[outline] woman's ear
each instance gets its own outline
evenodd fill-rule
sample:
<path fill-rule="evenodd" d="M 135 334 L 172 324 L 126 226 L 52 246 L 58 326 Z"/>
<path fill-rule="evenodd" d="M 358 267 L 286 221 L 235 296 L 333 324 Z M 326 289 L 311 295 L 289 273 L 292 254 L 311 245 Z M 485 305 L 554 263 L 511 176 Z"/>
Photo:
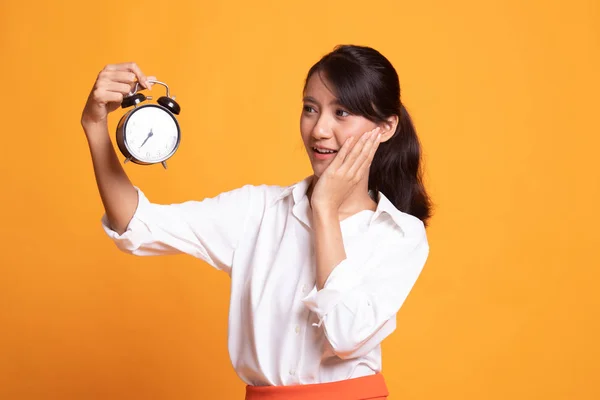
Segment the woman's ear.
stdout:
<path fill-rule="evenodd" d="M 391 138 L 394 134 L 396 130 L 399 120 L 398 116 L 396 115 L 392 115 L 394 116 L 389 117 L 387 121 L 381 124 L 380 123 L 381 133 L 381 138 L 380 142 L 385 142 Z"/>

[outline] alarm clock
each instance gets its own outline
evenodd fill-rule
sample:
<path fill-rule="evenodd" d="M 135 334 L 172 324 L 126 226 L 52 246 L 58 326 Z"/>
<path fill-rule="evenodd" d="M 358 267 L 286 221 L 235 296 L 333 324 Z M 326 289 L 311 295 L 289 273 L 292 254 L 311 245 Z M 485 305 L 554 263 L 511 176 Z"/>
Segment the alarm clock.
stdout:
<path fill-rule="evenodd" d="M 181 138 L 180 126 L 175 116 L 180 113 L 180 106 L 170 94 L 169 86 L 164 83 L 153 79 L 147 82 L 163 85 L 166 89 L 166 96 L 158 97 L 156 104 L 152 103 L 141 104 L 148 100 L 152 100 L 151 96 L 146 97 L 143 93 L 138 93 L 139 83 L 136 83 L 134 90 L 125 97 L 121 104 L 122 109 L 134 107 L 121 117 L 116 129 L 116 140 L 120 151 L 125 157 L 124 163 L 131 162 L 142 165 L 149 165 L 161 163 L 166 170 L 167 166 L 166 161 L 173 156 L 179 146 Z"/>

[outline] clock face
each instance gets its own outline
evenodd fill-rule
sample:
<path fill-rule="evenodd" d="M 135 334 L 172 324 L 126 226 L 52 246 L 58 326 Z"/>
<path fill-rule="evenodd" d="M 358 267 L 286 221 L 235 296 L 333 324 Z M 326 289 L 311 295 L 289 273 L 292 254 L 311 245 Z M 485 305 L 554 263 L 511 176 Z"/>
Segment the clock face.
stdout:
<path fill-rule="evenodd" d="M 176 121 L 173 116 L 158 106 L 151 105 L 147 105 L 134 110 L 127 120 L 125 128 L 125 141 L 129 151 L 135 158 L 141 161 L 151 163 L 161 162 L 171 156 L 178 146 L 179 138 L 179 129 Z"/>

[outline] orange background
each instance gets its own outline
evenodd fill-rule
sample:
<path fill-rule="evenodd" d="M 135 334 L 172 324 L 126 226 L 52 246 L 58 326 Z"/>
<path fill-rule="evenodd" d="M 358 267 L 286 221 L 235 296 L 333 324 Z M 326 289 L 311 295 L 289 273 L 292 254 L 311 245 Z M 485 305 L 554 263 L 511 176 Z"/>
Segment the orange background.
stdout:
<path fill-rule="evenodd" d="M 97 72 L 107 63 L 136 61 L 145 72 L 167 82 L 181 105 L 182 145 L 165 172 L 160 165 L 145 167 L 127 164 L 128 175 L 155 203 L 204 198 L 248 183 L 290 184 L 311 173 L 299 136 L 302 85 L 307 69 L 338 43 L 368 44 L 382 51 L 398 69 L 405 101 L 424 144 L 427 183 L 437 207 L 429 232 L 431 255 L 422 275 L 398 317 L 398 329 L 384 344 L 384 372 L 394 399 L 600 399 L 599 257 L 600 188 L 598 150 L 600 143 L 600 3 L 596 0 L 545 1 L 475 0 L 281 2 L 183 1 L 28 2 L 5 0 L 0 3 L 2 146 L 0 217 L 0 399 L 162 399 L 243 398 L 244 387 L 229 363 L 226 344 L 229 279 L 223 274 L 188 256 L 141 258 L 121 254 L 100 229 L 101 207 L 87 146 L 78 119 Z M 111 136 L 123 110 L 111 116 Z M 154 96 L 165 92 L 155 85 Z"/>

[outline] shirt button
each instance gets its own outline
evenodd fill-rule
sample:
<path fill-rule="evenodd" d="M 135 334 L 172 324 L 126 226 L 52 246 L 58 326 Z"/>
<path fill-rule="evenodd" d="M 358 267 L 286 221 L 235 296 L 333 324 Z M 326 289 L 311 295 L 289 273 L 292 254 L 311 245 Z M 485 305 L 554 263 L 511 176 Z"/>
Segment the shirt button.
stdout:
<path fill-rule="evenodd" d="M 293 376 L 296 374 L 296 371 L 293 367 L 292 369 L 290 369 L 289 373 L 292 377 Z"/>
<path fill-rule="evenodd" d="M 296 325 L 295 329 L 295 333 L 298 334 L 299 334 L 300 330 L 300 326 L 298 325 Z"/>

